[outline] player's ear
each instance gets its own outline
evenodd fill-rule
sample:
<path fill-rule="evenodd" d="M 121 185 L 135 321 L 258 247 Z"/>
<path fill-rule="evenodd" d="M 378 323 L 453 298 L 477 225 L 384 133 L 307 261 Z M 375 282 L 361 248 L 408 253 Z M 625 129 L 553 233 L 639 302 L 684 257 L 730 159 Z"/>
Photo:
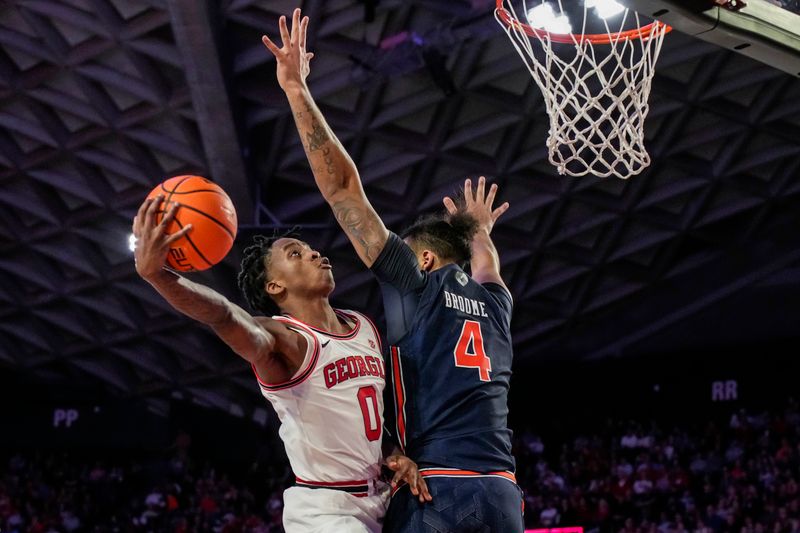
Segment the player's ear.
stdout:
<path fill-rule="evenodd" d="M 280 280 L 270 280 L 265 283 L 265 289 L 268 294 L 274 299 L 278 298 L 285 292 L 285 288 Z"/>
<path fill-rule="evenodd" d="M 424 271 L 429 272 L 433 270 L 438 264 L 438 259 L 436 255 L 433 251 L 427 249 L 422 251 L 419 257 L 420 259 L 420 269 Z"/>

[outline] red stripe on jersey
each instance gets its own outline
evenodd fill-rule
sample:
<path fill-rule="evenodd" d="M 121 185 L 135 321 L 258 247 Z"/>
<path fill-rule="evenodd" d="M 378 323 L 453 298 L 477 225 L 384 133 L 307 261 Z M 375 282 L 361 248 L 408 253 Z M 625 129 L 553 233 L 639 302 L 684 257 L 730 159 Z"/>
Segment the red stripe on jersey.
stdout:
<path fill-rule="evenodd" d="M 258 374 L 254 364 L 250 364 L 261 388 L 266 391 L 270 392 L 287 389 L 297 385 L 303 382 L 312 374 L 318 360 L 320 351 L 320 347 L 319 342 L 315 334 L 307 328 L 290 320 L 279 318 L 274 319 L 303 331 L 310 336 L 314 343 L 314 350 L 310 359 L 306 367 L 292 378 L 284 382 L 273 384 L 266 383 Z"/>
<path fill-rule="evenodd" d="M 502 477 L 516 484 L 516 479 L 513 473 L 505 471 L 500 471 L 481 473 L 473 471 L 454 469 L 438 469 L 433 468 L 429 469 L 421 469 L 419 472 L 422 477 L 488 477 L 497 476 Z M 402 480 L 397 486 L 392 489 L 391 496 L 392 496 L 407 484 Z"/>
<path fill-rule="evenodd" d="M 396 423 L 399 443 L 403 452 L 405 451 L 406 437 L 405 402 L 405 397 L 403 380 L 402 375 L 402 370 L 400 366 L 399 352 L 399 348 L 392 346 L 391 350 L 393 377 L 395 391 Z"/>
<path fill-rule="evenodd" d="M 432 468 L 430 469 L 421 469 L 419 472 L 422 477 L 436 476 L 455 477 L 472 477 L 495 476 L 503 477 L 515 483 L 517 482 L 514 474 L 506 471 L 500 471 L 480 473 L 480 472 L 456 469 L 438 469 Z"/>
<path fill-rule="evenodd" d="M 296 476 L 296 486 L 317 489 L 326 489 L 342 491 L 359 498 L 369 496 L 369 491 L 368 480 L 332 482 L 307 481 Z"/>
<path fill-rule="evenodd" d="M 329 487 L 364 486 L 368 484 L 368 480 L 347 481 L 333 482 L 328 482 L 310 481 L 304 480 L 296 476 L 296 481 L 300 483 L 317 486 L 325 487 Z"/>

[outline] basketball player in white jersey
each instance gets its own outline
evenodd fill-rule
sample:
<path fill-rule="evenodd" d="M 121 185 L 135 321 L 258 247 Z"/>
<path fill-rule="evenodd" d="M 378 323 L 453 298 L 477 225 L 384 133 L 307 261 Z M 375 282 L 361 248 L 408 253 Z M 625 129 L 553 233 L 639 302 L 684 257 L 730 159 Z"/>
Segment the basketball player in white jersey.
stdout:
<path fill-rule="evenodd" d="M 285 491 L 283 522 L 287 533 L 331 532 L 342 533 L 379 532 L 388 501 L 388 486 L 378 479 L 383 459 L 382 447 L 384 369 L 379 335 L 369 319 L 358 312 L 334 310 L 327 300 L 335 285 L 329 261 L 302 241 L 291 237 L 255 237 L 255 243 L 246 249 L 238 282 L 252 308 L 267 313 L 276 305 L 284 315 L 272 317 L 252 316 L 217 292 L 163 268 L 171 244 L 191 230 L 191 224 L 171 235 L 165 233 L 179 206 L 174 203 L 160 224 L 155 219 L 164 198 L 144 201 L 134 221 L 132 230 L 137 240 L 135 255 L 137 272 L 178 311 L 210 327 L 232 350 L 251 364 L 263 395 L 272 403 L 282 422 L 280 434 L 296 478 L 296 485 Z M 404 456 L 391 455 L 386 464 L 396 472 L 394 482 L 403 480 L 414 486 L 421 499 L 430 499 L 425 482 L 420 478 L 415 464 Z"/>

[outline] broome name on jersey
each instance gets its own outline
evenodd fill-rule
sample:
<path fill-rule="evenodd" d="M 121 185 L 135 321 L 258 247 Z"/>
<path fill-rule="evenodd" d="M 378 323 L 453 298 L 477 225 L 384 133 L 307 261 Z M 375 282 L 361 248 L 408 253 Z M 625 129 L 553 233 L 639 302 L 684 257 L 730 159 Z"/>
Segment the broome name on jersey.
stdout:
<path fill-rule="evenodd" d="M 443 291 L 445 299 L 445 307 L 452 308 L 480 317 L 488 317 L 485 311 L 485 303 L 481 301 L 464 297 L 448 291 Z"/>

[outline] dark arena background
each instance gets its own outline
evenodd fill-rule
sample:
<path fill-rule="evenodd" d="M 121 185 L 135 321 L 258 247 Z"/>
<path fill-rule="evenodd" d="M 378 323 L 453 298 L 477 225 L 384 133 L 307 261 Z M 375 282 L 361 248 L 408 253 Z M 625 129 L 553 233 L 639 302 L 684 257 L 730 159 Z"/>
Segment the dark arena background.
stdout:
<path fill-rule="evenodd" d="M 244 305 L 235 282 L 243 248 L 253 235 L 302 226 L 305 239 L 330 258 L 337 277 L 334 306 L 362 310 L 383 322 L 380 289 L 353 251 L 315 185 L 270 53 L 259 40 L 264 33 L 277 38 L 278 17 L 299 6 L 310 17 L 308 49 L 314 52 L 308 84 L 324 115 L 358 166 L 368 197 L 389 228 L 397 232 L 421 214 L 432 212 L 469 177 L 488 176 L 511 206 L 492 232 L 513 299 L 514 372 L 509 403 L 519 484 L 525 493 L 525 524 L 532 529 L 582 528 L 586 531 L 800 533 L 800 67 L 800 5 L 795 1 L 748 0 L 738 13 L 726 2 L 632 0 L 624 3 L 649 14 L 666 9 L 676 29 L 667 35 L 653 82 L 644 140 L 654 162 L 629 180 L 561 177 L 546 159 L 548 120 L 542 95 L 494 17 L 494 0 L 6 0 L 0 3 L 0 532 L 281 532 L 282 492 L 294 479 L 277 433 L 278 422 L 248 366 L 206 329 L 177 313 L 136 274 L 128 241 L 133 217 L 147 193 L 166 177 L 183 174 L 207 176 L 228 191 L 238 211 L 239 233 L 229 257 L 207 272 L 188 275 Z M 767 21 L 753 14 L 749 34 L 735 23 L 755 8 L 779 15 Z M 758 23 L 785 28 L 780 37 L 759 29 Z M 725 36 L 694 26 L 705 20 Z"/>

